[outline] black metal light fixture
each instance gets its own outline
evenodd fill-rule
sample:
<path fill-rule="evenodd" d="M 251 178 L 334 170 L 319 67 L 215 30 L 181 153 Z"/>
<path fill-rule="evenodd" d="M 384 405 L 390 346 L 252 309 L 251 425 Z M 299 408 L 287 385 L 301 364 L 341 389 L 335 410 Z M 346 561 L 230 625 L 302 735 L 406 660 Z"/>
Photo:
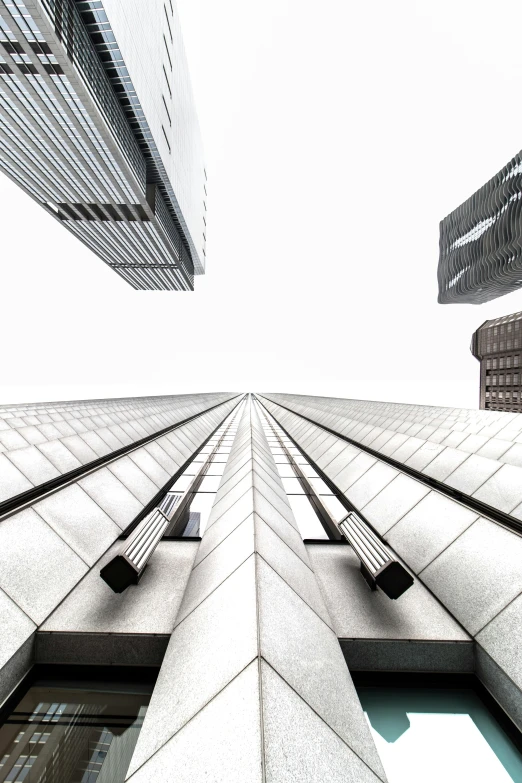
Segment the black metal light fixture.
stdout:
<path fill-rule="evenodd" d="M 179 508 L 183 495 L 179 493 L 168 493 L 171 514 L 167 515 L 162 510 L 161 506 L 154 510 L 134 531 L 122 552 L 115 556 L 100 572 L 100 576 L 111 588 L 114 592 L 121 593 L 129 586 L 138 583 L 150 558 L 168 527 L 172 524 L 175 510 Z"/>
<path fill-rule="evenodd" d="M 138 526 L 131 535 L 124 549 L 100 570 L 100 577 L 116 592 L 123 592 L 128 586 L 138 584 L 148 562 L 164 534 L 168 531 L 169 535 L 181 535 L 186 523 L 186 511 L 205 474 L 210 458 L 218 448 L 219 443 L 192 479 L 185 492 L 167 492 L 158 507 L 151 512 Z"/>
<path fill-rule="evenodd" d="M 122 593 L 128 586 L 138 584 L 149 560 L 165 533 L 175 536 L 182 534 L 187 522 L 186 514 L 194 494 L 198 489 L 205 475 L 210 462 L 220 447 L 232 424 L 228 424 L 214 447 L 203 462 L 184 492 L 169 491 L 163 497 L 158 506 L 142 521 L 131 535 L 123 550 L 101 569 L 100 576 L 115 593 Z"/>
<path fill-rule="evenodd" d="M 361 562 L 361 572 L 373 591 L 379 586 L 390 599 L 398 599 L 415 581 L 410 574 L 391 554 L 369 527 L 353 510 L 339 524 L 339 528 L 352 547 Z"/>
<path fill-rule="evenodd" d="M 372 590 L 379 588 L 391 599 L 398 599 L 414 582 L 413 577 L 391 554 L 365 521 L 352 509 L 342 521 L 338 523 L 324 503 L 322 499 L 286 445 L 271 421 L 269 415 L 265 412 L 265 417 L 283 452 L 297 476 L 331 540 L 340 541 L 344 538 L 351 546 L 361 563 L 361 573 Z M 338 496 L 342 503 L 340 492 Z"/>

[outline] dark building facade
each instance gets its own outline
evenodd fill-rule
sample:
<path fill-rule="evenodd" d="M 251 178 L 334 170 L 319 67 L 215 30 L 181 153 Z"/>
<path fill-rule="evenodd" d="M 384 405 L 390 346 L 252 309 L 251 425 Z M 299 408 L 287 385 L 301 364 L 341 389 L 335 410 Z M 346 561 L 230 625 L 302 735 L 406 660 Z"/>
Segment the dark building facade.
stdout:
<path fill-rule="evenodd" d="M 440 222 L 440 250 L 438 270 L 439 302 L 443 304 L 457 303 L 480 304 L 512 292 L 522 286 L 522 244 L 521 195 L 522 153 L 518 153 L 501 171 L 456 209 Z"/>
<path fill-rule="evenodd" d="M 473 334 L 471 345 L 471 353 L 480 361 L 480 408 L 493 410 L 513 412 L 522 412 L 522 388 L 521 373 L 522 349 L 522 312 L 512 314 L 486 321 Z"/>

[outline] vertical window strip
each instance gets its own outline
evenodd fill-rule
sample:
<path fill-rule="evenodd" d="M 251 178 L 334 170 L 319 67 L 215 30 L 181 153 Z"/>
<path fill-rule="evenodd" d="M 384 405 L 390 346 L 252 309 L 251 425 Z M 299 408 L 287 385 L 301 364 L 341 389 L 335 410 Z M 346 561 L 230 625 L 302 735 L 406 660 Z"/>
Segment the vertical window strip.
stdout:
<path fill-rule="evenodd" d="M 167 56 L 169 63 L 170 69 L 172 72 L 173 68 L 172 61 L 170 55 L 168 47 L 167 41 L 164 34 L 163 33 L 163 38 L 165 46 Z"/>
<path fill-rule="evenodd" d="M 169 81 L 164 65 L 162 65 L 163 70 L 169 93 L 169 95 L 172 101 L 172 93 Z"/>
<path fill-rule="evenodd" d="M 172 126 L 171 116 L 170 115 L 165 98 L 163 94 L 162 93 L 162 97 L 165 108 L 169 122 L 169 125 Z"/>
<path fill-rule="evenodd" d="M 166 6 L 164 4 L 165 19 L 166 17 L 167 25 L 171 42 L 172 44 L 173 42 L 173 37 L 171 28 L 170 23 L 168 17 Z"/>
<path fill-rule="evenodd" d="M 162 126 L 162 130 L 168 147 L 169 153 L 169 154 L 171 153 L 171 149 L 166 132 L 163 125 Z"/>

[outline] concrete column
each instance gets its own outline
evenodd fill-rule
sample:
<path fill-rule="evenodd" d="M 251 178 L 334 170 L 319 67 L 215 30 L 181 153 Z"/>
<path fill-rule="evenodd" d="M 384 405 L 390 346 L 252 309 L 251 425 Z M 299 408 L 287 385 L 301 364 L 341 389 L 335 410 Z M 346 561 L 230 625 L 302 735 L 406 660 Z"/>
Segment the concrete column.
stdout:
<path fill-rule="evenodd" d="M 203 407 L 218 404 L 222 395 L 205 395 L 205 401 L 197 397 L 165 398 L 161 404 L 154 398 L 127 400 L 48 404 L 48 409 L 55 417 L 53 426 L 39 425 L 51 440 L 36 446 L 15 448 L 0 455 L 0 502 L 5 465 L 18 463 L 37 485 L 46 455 L 57 461 L 62 473 L 80 467 L 80 456 L 86 463 L 109 452 L 131 444 L 130 431 L 136 436 L 149 435 L 196 413 L 202 415 L 107 463 L 2 520 L 0 524 L 0 616 L 3 624 L 0 639 L 0 703 L 28 671 L 34 660 L 35 634 L 59 607 L 47 630 L 54 632 L 38 643 L 40 658 L 48 663 L 63 662 L 65 654 L 75 662 L 94 663 L 101 653 L 101 632 L 121 633 L 123 607 L 128 599 L 118 600 L 114 594 L 100 589 L 99 566 L 122 532 L 162 488 L 237 404 L 235 399 L 223 400 L 224 404 L 205 411 Z M 142 623 L 138 600 L 123 621 L 128 633 L 144 633 L 144 626 L 160 624 L 170 615 L 173 621 L 175 595 Z M 69 422 L 82 424 L 83 435 L 56 437 L 60 427 L 68 433 Z M 15 447 L 24 430 L 40 431 L 35 425 L 15 428 L 0 431 L 10 433 Z M 112 663 L 123 652 L 114 637 L 105 649 Z M 154 568 L 156 586 L 161 591 L 165 584 L 158 568 Z M 170 584 L 180 584 L 184 570 L 183 563 Z M 94 632 L 91 649 L 80 634 Z M 58 649 L 56 631 L 70 634 L 61 638 L 65 645 Z M 95 447 L 103 442 L 106 451 L 95 453 L 87 444 Z M 115 442 L 110 439 L 116 432 L 123 440 Z M 90 415 L 94 429 L 87 430 Z M 107 420 L 121 423 L 107 427 Z M 74 462 L 73 449 L 77 449 L 78 459 Z M 41 406 L 34 406 L 42 417 Z M 83 653 L 78 660 L 78 645 Z M 82 417 L 70 416 L 71 410 Z"/>
<path fill-rule="evenodd" d="M 134 783 L 156 780 L 194 783 L 202 780 L 227 783 L 289 782 L 370 783 L 386 779 L 314 574 L 255 409 L 247 403 L 192 572 L 129 771 L 128 780 Z"/>
<path fill-rule="evenodd" d="M 416 576 L 416 587 L 397 603 L 406 611 L 419 585 L 425 585 L 467 634 L 451 632 L 450 641 L 474 640 L 475 670 L 478 677 L 520 729 L 522 725 L 522 536 L 393 467 L 322 428 L 321 424 L 381 453 L 418 470 L 517 518 L 522 518 L 522 467 L 515 464 L 522 424 L 521 414 L 465 410 L 286 395 L 271 395 L 262 402 L 296 442 L 378 532 Z M 456 664 L 466 666 L 467 652 L 460 647 L 464 657 L 439 653 L 433 664 L 424 663 L 424 670 L 446 671 Z M 411 605 L 409 611 L 413 619 L 421 615 L 432 640 L 443 627 L 434 615 Z M 314 557 L 321 580 L 334 584 L 333 549 L 328 552 L 329 562 L 322 571 L 319 550 L 314 548 Z M 422 654 L 419 650 L 409 664 L 407 655 L 395 663 L 390 655 L 381 666 L 396 669 L 422 667 Z M 400 637 L 399 624 L 393 624 L 393 639 Z M 372 666 L 371 657 L 364 655 L 364 667 Z M 345 593 L 345 602 L 350 599 L 352 612 L 357 603 Z M 332 594 L 328 599 L 337 609 L 338 603 Z M 350 663 L 359 667 L 360 662 L 350 655 Z M 361 421 L 373 413 L 371 425 Z M 385 408 L 389 408 L 388 419 L 383 420 Z M 346 560 L 349 550 L 337 556 Z M 390 622 L 394 609 L 386 610 Z M 335 628 L 342 635 L 341 624 Z M 350 419 L 356 414 L 361 420 Z"/>

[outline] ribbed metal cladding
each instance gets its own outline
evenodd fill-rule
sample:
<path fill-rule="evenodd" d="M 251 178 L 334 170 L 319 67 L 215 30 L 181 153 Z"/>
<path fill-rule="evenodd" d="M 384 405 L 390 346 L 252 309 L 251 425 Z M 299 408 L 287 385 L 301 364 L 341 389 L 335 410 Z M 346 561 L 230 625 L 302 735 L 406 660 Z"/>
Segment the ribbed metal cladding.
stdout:
<path fill-rule="evenodd" d="M 159 504 L 138 526 L 132 534 L 121 552 L 117 555 L 100 571 L 100 575 L 113 591 L 118 593 L 123 592 L 129 585 L 138 583 L 146 567 L 156 548 L 169 527 L 174 524 L 183 513 L 191 497 L 195 484 L 201 477 L 207 465 L 206 461 L 185 492 L 167 492 Z"/>
<path fill-rule="evenodd" d="M 350 512 L 344 520 L 339 523 L 339 528 L 351 546 L 361 562 L 361 570 L 372 588 L 380 587 L 389 598 L 397 599 L 415 582 L 403 566 L 397 561 L 364 521 L 354 512 Z"/>
<path fill-rule="evenodd" d="M 247 402 L 241 415 L 223 475 L 178 613 L 150 706 L 132 758 L 127 779 L 131 783 L 155 781 L 226 781 L 232 783 L 316 783 L 321 780 L 330 783 L 382 783 L 386 778 L 306 550 L 303 544 L 256 407 Z"/>
<path fill-rule="evenodd" d="M 156 509 L 139 525 L 122 551 L 115 557 L 101 570 L 100 575 L 113 591 L 118 593 L 123 592 L 129 585 L 138 583 L 148 562 L 164 534 L 171 523 L 184 495 L 183 493 L 169 493 L 169 502 L 170 510 L 169 514 L 164 513 L 161 506 Z"/>
<path fill-rule="evenodd" d="M 163 533 L 169 523 L 169 519 L 162 511 L 158 509 L 145 524 L 143 528 L 138 530 L 133 540 L 127 547 L 125 551 L 126 557 L 132 561 L 138 571 L 142 570 L 153 552 Z"/>
<path fill-rule="evenodd" d="M 117 593 L 123 592 L 128 586 L 139 582 L 147 564 L 165 533 L 171 530 L 174 534 L 181 533 L 179 529 L 183 515 L 189 506 L 194 493 L 206 472 L 209 463 L 221 445 L 225 436 L 231 426 L 228 425 L 215 446 L 199 468 L 184 491 L 167 491 L 160 501 L 158 506 L 145 517 L 131 535 L 124 549 L 102 568 L 99 575 Z"/>
<path fill-rule="evenodd" d="M 132 127 L 73 0 L 28 0 L 22 5 L 0 1 L 0 169 L 135 290 L 193 290 L 195 246 L 186 228 L 185 221 L 165 172 L 162 181 L 150 186 L 157 195 L 152 204 L 147 197 L 150 166 Z"/>
<path fill-rule="evenodd" d="M 360 559 L 370 571 L 375 572 L 381 568 L 392 559 L 390 555 L 377 539 L 355 514 L 349 514 L 340 524 L 340 528 Z"/>
<path fill-rule="evenodd" d="M 228 425 L 224 424 L 217 443 L 201 464 L 184 491 L 167 491 L 155 509 L 141 521 L 123 550 L 101 569 L 100 576 L 117 593 L 123 592 L 128 586 L 139 582 L 147 564 L 164 534 L 168 532 L 174 535 L 182 534 L 186 524 L 183 520 L 183 515 L 190 505 L 193 494 L 199 486 L 212 459 L 218 451 L 231 426 L 230 420 Z"/>
<path fill-rule="evenodd" d="M 481 304 L 516 290 L 522 286 L 522 230 L 521 213 L 522 153 L 518 153 L 506 166 L 440 223 L 440 252 L 438 269 L 439 303 L 462 303 Z"/>

